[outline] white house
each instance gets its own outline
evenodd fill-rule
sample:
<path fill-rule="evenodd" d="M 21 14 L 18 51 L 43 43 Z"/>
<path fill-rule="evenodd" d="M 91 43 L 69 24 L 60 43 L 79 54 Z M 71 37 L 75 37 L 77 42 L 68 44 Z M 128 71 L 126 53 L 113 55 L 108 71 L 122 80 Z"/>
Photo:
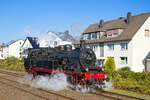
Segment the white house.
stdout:
<path fill-rule="evenodd" d="M 13 57 L 20 58 L 24 56 L 25 56 L 25 52 L 26 52 L 28 48 L 38 48 L 39 46 L 37 40 L 37 38 L 33 37 L 28 37 L 24 40 L 21 40 L 21 39 L 14 41 L 11 42 L 6 45 L 1 45 L 0 48 L 0 59 L 6 59 L 8 57 Z"/>
<path fill-rule="evenodd" d="M 7 46 L 0 46 L 0 59 L 4 59 L 8 57 L 12 57 L 12 56 L 17 58 L 26 57 L 28 52 L 28 49 L 31 48 L 39 48 L 40 46 L 43 47 L 49 47 L 49 46 L 53 47 L 61 45 L 72 44 L 71 42 L 61 40 L 58 36 L 54 36 L 56 35 L 52 33 L 49 33 L 48 36 L 47 35 L 44 39 L 42 36 L 42 39 L 40 38 L 42 41 L 38 41 L 38 38 L 34 37 L 28 37 L 24 40 L 19 40 L 13 41 L 7 44 Z"/>
<path fill-rule="evenodd" d="M 20 58 L 26 55 L 25 52 L 26 52 L 28 48 L 38 48 L 39 46 L 37 40 L 37 38 L 33 37 L 28 37 L 24 40 L 21 40 L 21 39 L 14 41 L 11 42 L 6 45 L 2 46 L 0 46 L 0 59 L 6 59 L 8 57 L 13 57 Z"/>
<path fill-rule="evenodd" d="M 17 40 L 9 44 L 8 45 L 7 50 L 8 48 L 8 57 L 13 57 L 20 58 L 21 56 L 21 46 L 22 46 L 24 42 L 25 41 L 20 39 L 18 40 Z"/>
<path fill-rule="evenodd" d="M 85 45 L 88 47 L 92 48 L 95 52 L 97 59 L 98 63 L 101 65 L 103 65 L 106 60 L 108 56 L 110 56 L 114 57 L 117 68 L 121 68 L 125 66 L 129 66 L 133 71 L 138 72 L 146 71 L 150 71 L 150 64 L 146 64 L 146 61 L 150 61 L 150 60 L 145 60 L 146 57 L 150 51 L 150 13 L 144 13 L 139 15 L 133 16 L 132 16 L 130 12 L 129 14 L 128 12 L 127 17 L 121 17 L 117 19 L 109 21 L 104 22 L 103 20 L 100 20 L 100 22 L 95 24 L 90 25 L 83 33 L 82 35 L 82 39 L 85 40 Z"/>
<path fill-rule="evenodd" d="M 38 39 L 35 37 L 27 37 L 23 43 L 21 47 L 21 56 L 23 57 L 27 56 L 28 50 L 30 48 L 39 48 Z"/>
<path fill-rule="evenodd" d="M 45 35 L 44 33 L 40 38 L 39 36 L 39 43 L 40 47 L 56 47 L 60 45 L 68 45 L 66 44 L 72 45 L 72 42 L 70 42 L 66 40 L 66 41 L 61 39 L 56 33 L 48 31 Z"/>
<path fill-rule="evenodd" d="M 4 59 L 8 57 L 8 47 L 6 45 L 2 44 L 1 46 L 0 44 L 0 59 Z"/>

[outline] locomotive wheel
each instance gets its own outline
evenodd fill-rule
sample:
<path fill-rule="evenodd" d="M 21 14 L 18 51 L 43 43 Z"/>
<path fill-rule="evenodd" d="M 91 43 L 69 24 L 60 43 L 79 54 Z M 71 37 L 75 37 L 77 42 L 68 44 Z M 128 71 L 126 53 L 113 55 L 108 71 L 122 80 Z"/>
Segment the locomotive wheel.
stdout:
<path fill-rule="evenodd" d="M 38 76 L 37 72 L 33 72 L 32 75 L 32 80 L 36 78 Z"/>
<path fill-rule="evenodd" d="M 89 89 L 90 87 L 89 88 L 90 84 L 89 86 L 88 81 L 86 81 L 83 79 L 84 78 L 76 74 L 72 76 L 71 77 L 71 84 L 75 87 L 72 89 L 78 90 L 76 91 L 81 91 L 83 89 Z"/>

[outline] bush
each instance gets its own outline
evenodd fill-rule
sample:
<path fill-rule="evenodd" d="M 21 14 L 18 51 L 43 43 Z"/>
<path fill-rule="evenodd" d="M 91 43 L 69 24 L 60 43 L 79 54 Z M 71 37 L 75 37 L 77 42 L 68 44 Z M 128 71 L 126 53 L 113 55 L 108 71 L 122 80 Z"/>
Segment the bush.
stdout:
<path fill-rule="evenodd" d="M 104 65 L 104 68 L 107 73 L 111 75 L 115 70 L 116 66 L 115 64 L 114 57 L 107 57 L 107 59 Z"/>
<path fill-rule="evenodd" d="M 1 60 L 0 61 L 0 68 L 10 70 L 23 71 L 24 71 L 24 63 L 22 59 L 21 60 L 14 57 L 8 57 L 7 59 Z"/>
<path fill-rule="evenodd" d="M 124 67 L 117 70 L 120 71 L 118 72 L 123 71 L 123 72 L 126 71 L 130 71 L 130 68 L 128 67 Z"/>
<path fill-rule="evenodd" d="M 144 73 L 146 72 L 139 73 L 139 72 L 137 73 L 130 71 L 130 69 L 126 67 L 127 68 L 118 69 L 120 70 L 116 71 L 112 74 L 113 84 L 115 88 L 129 90 L 129 91 L 133 91 L 146 94 L 150 94 L 150 73 Z"/>

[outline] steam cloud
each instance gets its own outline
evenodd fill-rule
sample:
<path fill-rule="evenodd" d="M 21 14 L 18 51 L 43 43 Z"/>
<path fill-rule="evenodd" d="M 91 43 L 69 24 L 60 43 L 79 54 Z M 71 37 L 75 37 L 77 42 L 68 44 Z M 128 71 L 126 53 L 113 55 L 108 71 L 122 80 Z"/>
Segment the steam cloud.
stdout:
<path fill-rule="evenodd" d="M 19 80 L 20 83 L 27 84 L 31 86 L 32 87 L 39 88 L 47 90 L 59 91 L 64 90 L 74 89 L 78 92 L 86 93 L 89 92 L 94 92 L 96 91 L 95 88 L 89 87 L 78 85 L 74 86 L 70 84 L 67 80 L 67 76 L 63 73 L 59 73 L 59 72 L 55 74 L 53 74 L 50 76 L 46 75 L 48 76 L 38 76 L 34 78 L 33 77 L 31 74 L 26 74 L 23 79 Z M 103 87 L 104 90 L 109 90 L 113 89 L 113 86 L 111 81 L 107 82 L 105 80 L 105 85 Z"/>
<path fill-rule="evenodd" d="M 52 90 L 57 91 L 64 90 L 68 89 L 68 88 L 70 84 L 68 83 L 66 75 L 62 73 L 58 73 L 56 74 L 55 74 L 51 76 L 37 76 L 37 77 L 33 79 L 33 76 L 29 74 L 25 75 L 24 79 L 23 80 L 19 80 L 19 82 L 23 83 L 28 84 L 32 87 L 39 88 L 47 90 Z"/>

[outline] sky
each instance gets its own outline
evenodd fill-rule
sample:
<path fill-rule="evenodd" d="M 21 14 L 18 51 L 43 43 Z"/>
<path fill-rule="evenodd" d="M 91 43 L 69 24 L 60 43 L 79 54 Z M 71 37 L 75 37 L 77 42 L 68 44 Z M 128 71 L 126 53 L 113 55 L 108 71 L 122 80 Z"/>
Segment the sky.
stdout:
<path fill-rule="evenodd" d="M 62 32 L 66 30 L 69 30 L 71 34 L 76 36 L 81 34 L 90 24 L 93 24 L 99 22 L 99 20 L 103 19 L 105 21 L 113 19 L 116 19 L 120 17 L 125 17 L 127 13 L 128 12 L 132 12 L 132 15 L 137 15 L 137 14 L 150 12 L 150 0 L 0 0 L 0 42 L 4 42 L 4 43 L 8 42 L 12 40 L 21 39 L 25 39 L 26 36 L 37 36 L 44 33 L 48 31 L 51 31 Z"/>

